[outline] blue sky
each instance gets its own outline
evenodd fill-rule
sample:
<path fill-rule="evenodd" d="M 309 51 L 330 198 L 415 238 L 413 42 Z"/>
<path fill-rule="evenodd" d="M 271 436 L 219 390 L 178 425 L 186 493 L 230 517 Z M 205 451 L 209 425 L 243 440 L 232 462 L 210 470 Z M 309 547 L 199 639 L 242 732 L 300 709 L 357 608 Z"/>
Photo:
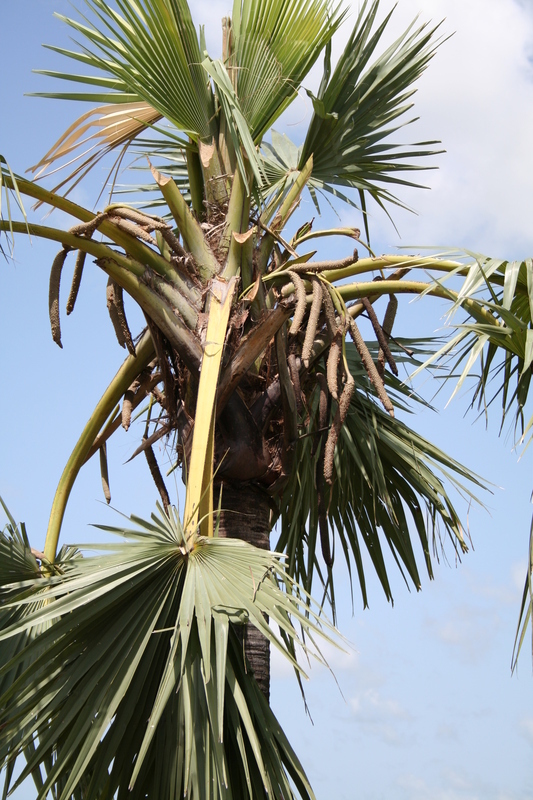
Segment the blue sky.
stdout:
<path fill-rule="evenodd" d="M 447 389 L 436 400 L 440 413 L 424 412 L 413 426 L 491 482 L 494 494 L 484 497 L 488 510 L 462 505 L 475 549 L 458 565 L 441 560 L 434 583 L 425 580 L 421 594 L 408 593 L 398 575 L 393 580 L 395 607 L 387 605 L 376 582 L 371 582 L 370 609 L 363 612 L 356 589 L 353 617 L 347 582 L 339 596 L 339 628 L 353 646 L 344 654 L 333 651 L 328 656 L 341 691 L 327 670 L 314 669 L 306 691 L 314 725 L 306 718 L 294 679 L 275 657 L 272 696 L 273 706 L 308 771 L 319 800 L 397 800 L 533 800 L 533 690 L 531 661 L 526 650 L 516 675 L 511 677 L 509 666 L 525 569 L 533 483 L 532 447 L 519 462 L 511 433 L 498 438 L 497 414 L 487 426 L 472 413 L 465 416 L 468 400 L 465 392 L 446 407 Z M 457 245 L 499 257 L 520 258 L 532 255 L 533 93 L 533 14 L 531 4 L 509 0 L 399 0 L 391 36 L 420 12 L 423 20 L 443 21 L 443 35 L 454 34 L 441 48 L 420 83 L 415 109 L 421 120 L 409 133 L 416 140 L 440 138 L 447 152 L 436 160 L 440 170 L 424 174 L 431 191 L 406 193 L 401 197 L 418 211 L 418 216 L 398 211 L 394 217 L 402 238 L 381 213 L 372 218 L 374 246 L 378 252 L 393 252 L 396 245 Z M 0 493 L 15 516 L 26 521 L 33 545 L 41 547 L 54 488 L 70 450 L 101 392 L 122 361 L 123 353 L 114 343 L 105 306 L 105 279 L 95 271 L 87 271 L 75 314 L 64 323 L 62 352 L 50 340 L 47 305 L 48 273 L 55 249 L 42 242 L 17 242 L 14 263 L 0 265 L 2 390 L 0 401 L 3 424 Z M 73 13 L 66 0 L 2 0 L 0 150 L 18 173 L 37 161 L 81 111 L 63 104 L 23 96 L 24 92 L 46 90 L 51 82 L 30 72 L 33 67 L 63 68 L 60 58 L 39 48 L 43 42 L 68 46 L 68 32 L 51 12 Z M 121 511 L 149 514 L 157 497 L 141 460 L 122 466 L 135 447 L 135 429 L 110 446 L 112 504 Z M 85 541 L 96 536 L 88 522 L 114 522 L 112 513 L 102 505 L 98 464 L 90 463 L 83 471 L 65 517 L 64 541 Z M 436 303 L 410 303 L 402 298 L 397 331 L 404 334 L 430 333 L 444 325 L 444 308 Z M 219 21 L 229 2 L 195 2 L 195 19 L 208 22 L 208 47 L 218 49 Z M 303 96 L 284 120 L 288 134 L 296 140 L 310 107 Z M 96 196 L 95 182 L 76 190 L 75 201 L 91 206 Z M 346 224 L 361 224 L 352 211 L 341 211 Z M 33 798 L 32 785 L 21 789 L 17 798 Z M 430 398 L 434 390 L 425 383 L 422 388 Z"/>

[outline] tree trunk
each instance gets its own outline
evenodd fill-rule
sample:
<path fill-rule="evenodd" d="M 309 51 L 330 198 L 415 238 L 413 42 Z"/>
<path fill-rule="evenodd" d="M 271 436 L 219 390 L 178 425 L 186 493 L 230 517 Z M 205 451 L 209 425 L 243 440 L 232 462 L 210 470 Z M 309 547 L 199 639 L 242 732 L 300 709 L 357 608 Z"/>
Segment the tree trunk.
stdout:
<path fill-rule="evenodd" d="M 222 498 L 219 533 L 221 537 L 241 539 L 259 548 L 269 549 L 270 515 L 270 508 L 267 495 L 258 486 L 248 485 L 235 485 L 224 483 Z M 248 663 L 259 686 L 268 701 L 270 684 L 270 653 L 268 640 L 252 624 L 245 624 L 243 634 L 244 650 Z M 215 498 L 218 493 L 215 488 Z"/>

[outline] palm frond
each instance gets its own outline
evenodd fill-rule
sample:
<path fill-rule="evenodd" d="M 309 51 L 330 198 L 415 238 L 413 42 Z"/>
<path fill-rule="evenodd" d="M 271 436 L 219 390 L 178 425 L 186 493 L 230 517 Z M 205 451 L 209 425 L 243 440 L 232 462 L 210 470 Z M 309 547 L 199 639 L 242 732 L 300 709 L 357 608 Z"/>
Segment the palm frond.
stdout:
<path fill-rule="evenodd" d="M 528 627 L 530 626 L 532 634 L 532 660 L 533 658 L 533 627 L 532 623 L 533 603 L 533 517 L 532 519 L 529 542 L 529 554 L 526 577 L 520 610 L 511 663 L 511 670 L 515 670 L 522 647 L 524 643 Z"/>
<path fill-rule="evenodd" d="M 468 378 L 475 380 L 472 403 L 486 414 L 496 398 L 501 397 L 501 427 L 510 413 L 514 415 L 517 437 L 523 444 L 533 425 L 533 415 L 528 419 L 526 412 L 532 375 L 533 351 L 533 259 L 507 262 L 468 252 L 467 256 L 474 256 L 463 284 L 451 309 L 449 322 L 456 331 L 455 335 L 414 372 L 412 378 L 430 364 L 446 358 L 451 365 L 446 380 L 457 379 L 452 397 Z M 476 299 L 479 304 L 490 312 L 494 325 L 469 317 L 465 322 L 455 323 L 454 316 L 470 299 Z M 481 291 L 488 292 L 493 300 L 483 299 Z M 439 279 L 439 285 L 444 286 L 449 277 Z M 480 368 L 477 373 L 473 369 L 479 361 Z"/>
<path fill-rule="evenodd" d="M 26 213 L 24 207 L 21 195 L 19 191 L 16 174 L 14 174 L 4 156 L 0 154 L 0 221 L 4 220 L 6 215 L 13 246 L 14 242 L 14 235 L 11 202 L 13 198 L 25 221 L 27 221 Z M 2 208 L 2 197 L 4 197 L 4 203 L 5 213 Z M 2 248 L 0 243 L 0 251 L 3 252 Z"/>
<path fill-rule="evenodd" d="M 306 615 L 305 594 L 294 585 L 277 557 L 238 540 L 193 538 L 186 542 L 179 520 L 172 513 L 170 517 L 152 515 L 151 522 L 133 518 L 136 528 L 107 528 L 125 541 L 96 547 L 101 554 L 75 560 L 75 566 L 62 576 L 39 581 L 45 589 L 46 605 L 5 623 L 0 638 L 6 643 L 39 626 L 50 626 L 2 664 L 1 676 L 18 669 L 16 679 L 4 687 L 1 699 L 0 755 L 3 759 L 26 750 L 27 764 L 16 784 L 43 766 L 46 773 L 38 797 L 42 799 L 51 788 L 63 800 L 74 796 L 81 786 L 85 800 L 103 796 L 161 797 L 254 798 L 265 792 L 275 798 L 314 797 L 302 768 L 246 666 L 234 627 L 249 620 L 300 670 L 293 657 L 295 642 L 308 653 L 308 646 L 295 634 L 294 623 L 302 625 L 308 642 L 319 636 L 329 638 L 330 629 L 317 626 L 317 614 Z M 6 604 L 6 613 L 20 615 L 33 601 L 20 593 Z M 267 615 L 285 636 L 281 638 L 266 621 Z"/>
<path fill-rule="evenodd" d="M 421 142 L 408 147 L 390 141 L 390 137 L 413 120 L 396 122 L 412 108 L 413 85 L 423 72 L 439 44 L 434 38 L 436 29 L 423 25 L 413 31 L 413 24 L 397 40 L 371 62 L 386 30 L 392 11 L 374 31 L 380 0 L 365 0 L 361 7 L 354 29 L 334 71 L 331 74 L 330 49 L 326 49 L 324 75 L 317 96 L 311 96 L 314 111 L 300 157 L 302 165 L 312 153 L 314 158 L 313 178 L 329 191 L 338 185 L 369 193 L 381 206 L 385 201 L 401 204 L 388 187 L 402 185 L 418 185 L 398 175 L 402 172 L 428 168 L 411 161 L 440 152 L 430 149 L 437 142 Z"/>
<path fill-rule="evenodd" d="M 354 565 L 364 605 L 368 604 L 363 551 L 365 547 L 388 600 L 392 600 L 392 591 L 383 546 L 388 548 L 407 584 L 411 583 L 417 590 L 421 588 L 421 579 L 417 563 L 420 556 L 431 579 L 433 575 L 432 559 L 439 556 L 443 534 L 450 539 L 454 553 L 459 556 L 467 550 L 467 541 L 457 512 L 445 484 L 451 484 L 471 499 L 475 499 L 467 485 L 481 487 L 479 478 L 400 421 L 385 414 L 368 393 L 367 373 L 360 365 L 355 348 L 347 344 L 346 350 L 349 367 L 357 386 L 337 443 L 334 461 L 335 475 L 332 486 L 320 485 L 325 434 L 319 427 L 318 391 L 311 398 L 307 424 L 298 441 L 294 470 L 279 500 L 280 534 L 276 549 L 287 553 L 289 574 L 309 591 L 317 572 L 334 605 L 334 574 L 327 564 L 329 552 L 332 562 L 336 543 L 340 546 L 351 578 Z M 333 402 L 327 426 L 332 423 L 336 410 Z M 324 494 L 323 507 L 319 507 L 318 488 Z M 421 548 L 417 556 L 414 540 L 418 537 Z"/>
<path fill-rule="evenodd" d="M 59 15 L 61 19 L 83 37 L 80 51 L 51 47 L 55 52 L 82 63 L 98 74 L 82 75 L 58 71 L 41 73 L 63 80 L 98 87 L 101 91 L 37 93 L 38 96 L 103 104 L 79 117 L 33 169 L 46 170 L 85 145 L 88 149 L 74 160 L 82 162 L 56 187 L 56 191 L 68 183 L 71 188 L 105 155 L 120 146 L 124 148 L 148 127 L 164 117 L 177 128 L 186 132 L 195 140 L 201 137 L 210 141 L 216 129 L 212 91 L 201 63 L 203 59 L 186 0 L 118 1 L 118 13 L 102 0 L 84 0 L 96 20 L 81 22 Z M 98 129 L 87 136 L 93 127 Z"/>
<path fill-rule="evenodd" d="M 293 0 L 286 2 L 274 0 L 234 0 L 232 17 L 233 51 L 228 65 L 234 76 L 236 90 L 255 142 L 260 142 L 265 133 L 295 97 L 303 79 L 316 61 L 320 53 L 338 28 L 346 14 L 329 0 Z"/>

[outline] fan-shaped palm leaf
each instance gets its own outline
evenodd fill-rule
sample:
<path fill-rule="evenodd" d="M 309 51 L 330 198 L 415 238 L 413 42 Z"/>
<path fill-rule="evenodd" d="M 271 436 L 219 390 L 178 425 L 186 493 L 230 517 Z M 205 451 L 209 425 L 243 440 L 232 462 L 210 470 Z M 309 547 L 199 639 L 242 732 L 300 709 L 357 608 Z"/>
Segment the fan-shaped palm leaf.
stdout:
<path fill-rule="evenodd" d="M 353 31 L 333 73 L 331 73 L 330 50 L 326 50 L 324 75 L 316 98 L 312 97 L 314 112 L 300 156 L 300 165 L 312 154 L 314 158 L 313 177 L 319 187 L 331 192 L 335 186 L 355 188 L 361 192 L 367 191 L 381 204 L 385 201 L 399 202 L 390 192 L 386 185 L 414 185 L 397 173 L 424 168 L 407 160 L 437 153 L 428 149 L 437 142 L 421 142 L 410 149 L 390 141 L 389 137 L 412 120 L 393 126 L 394 122 L 411 109 L 412 104 L 408 102 L 414 92 L 413 85 L 423 72 L 439 44 L 434 37 L 436 29 L 424 25 L 413 31 L 412 24 L 402 36 L 372 62 L 376 50 L 380 44 L 392 11 L 374 31 L 374 26 L 380 0 L 364 0 Z"/>
<path fill-rule="evenodd" d="M 4 623 L 1 638 L 6 642 L 17 640 L 34 627 L 48 625 L 36 641 L 27 641 L 4 660 L 0 675 L 15 674 L 15 680 L 3 684 L 0 753 L 3 760 L 25 749 L 29 760 L 17 783 L 43 765 L 47 773 L 38 797 L 59 786 L 58 796 L 66 800 L 83 784 L 85 797 L 117 796 L 145 796 L 225 798 L 257 797 L 264 791 L 280 799 L 294 796 L 288 776 L 302 798 L 313 796 L 300 765 L 260 691 L 248 675 L 234 627 L 249 620 L 295 665 L 294 644 L 298 639 L 292 623 L 302 624 L 308 639 L 326 635 L 304 609 L 293 584 L 276 557 L 237 540 L 184 538 L 178 519 L 171 515 L 146 522 L 136 519 L 137 529 L 109 529 L 126 540 L 122 543 L 98 547 L 104 554 L 78 560 L 64 576 L 25 583 L 21 590 L 12 586 L 5 607 L 11 618 Z M 32 591 L 45 591 L 46 603 L 35 610 Z M 266 617 L 281 630 L 288 644 L 274 632 Z"/>

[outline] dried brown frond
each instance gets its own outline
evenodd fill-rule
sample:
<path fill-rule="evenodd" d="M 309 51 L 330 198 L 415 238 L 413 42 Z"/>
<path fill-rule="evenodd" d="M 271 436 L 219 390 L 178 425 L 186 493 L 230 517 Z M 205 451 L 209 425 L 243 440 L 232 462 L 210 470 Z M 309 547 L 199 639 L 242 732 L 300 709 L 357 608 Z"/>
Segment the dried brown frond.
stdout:
<path fill-rule="evenodd" d="M 167 513 L 170 505 L 170 499 L 157 461 L 152 446 L 145 448 L 145 454 L 151 475 L 158 490 L 165 510 Z"/>

